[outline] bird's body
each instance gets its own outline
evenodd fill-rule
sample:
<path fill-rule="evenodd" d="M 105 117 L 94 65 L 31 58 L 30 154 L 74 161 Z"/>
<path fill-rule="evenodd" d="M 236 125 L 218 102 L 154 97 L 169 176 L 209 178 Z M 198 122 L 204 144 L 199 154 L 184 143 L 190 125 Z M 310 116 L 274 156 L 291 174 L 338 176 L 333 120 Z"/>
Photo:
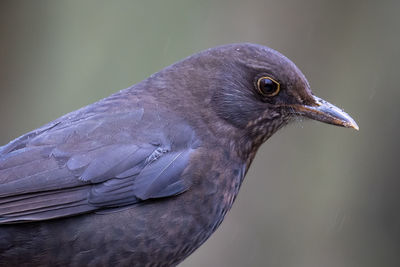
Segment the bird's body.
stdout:
<path fill-rule="evenodd" d="M 249 44 L 235 44 L 204 51 L 166 68 L 135 85 L 98 102 L 64 116 L 7 144 L 0 148 L 0 266 L 171 266 L 180 262 L 204 242 L 216 229 L 233 203 L 245 174 L 259 146 L 295 115 L 289 112 L 299 103 L 313 110 L 316 105 L 305 78 L 293 63 L 275 51 L 261 46 Z M 265 76 L 272 76 L 268 71 L 283 73 L 276 80 L 287 80 L 277 98 L 271 99 L 257 93 L 254 81 L 258 71 Z M 316 118 L 329 123 L 338 123 L 325 118 Z M 296 115 L 306 111 L 298 108 Z M 269 60 L 260 60 L 260 54 Z M 283 104 L 292 106 L 287 109 Z"/>

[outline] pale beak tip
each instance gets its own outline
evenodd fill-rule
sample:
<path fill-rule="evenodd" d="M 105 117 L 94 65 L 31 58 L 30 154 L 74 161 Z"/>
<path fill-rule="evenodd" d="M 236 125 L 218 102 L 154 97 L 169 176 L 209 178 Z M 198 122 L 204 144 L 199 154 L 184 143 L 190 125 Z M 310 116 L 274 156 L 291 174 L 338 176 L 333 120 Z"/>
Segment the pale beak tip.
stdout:
<path fill-rule="evenodd" d="M 345 125 L 347 128 L 352 128 L 356 130 L 357 131 L 359 131 L 359 127 L 355 121 L 353 120 L 349 122 Z"/>

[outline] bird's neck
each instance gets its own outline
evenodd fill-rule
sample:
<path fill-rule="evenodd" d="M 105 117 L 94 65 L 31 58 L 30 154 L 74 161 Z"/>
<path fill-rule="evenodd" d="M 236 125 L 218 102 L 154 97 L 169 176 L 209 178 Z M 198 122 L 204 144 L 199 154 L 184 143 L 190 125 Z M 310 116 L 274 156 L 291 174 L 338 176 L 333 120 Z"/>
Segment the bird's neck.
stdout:
<path fill-rule="evenodd" d="M 244 132 L 236 143 L 235 148 L 236 152 L 242 160 L 246 161 L 246 166 L 249 167 L 255 156 L 260 146 L 270 138 L 271 136 L 288 123 L 289 119 L 284 117 L 277 118 L 271 119 L 264 118 L 260 118 L 254 121 L 249 122 Z"/>

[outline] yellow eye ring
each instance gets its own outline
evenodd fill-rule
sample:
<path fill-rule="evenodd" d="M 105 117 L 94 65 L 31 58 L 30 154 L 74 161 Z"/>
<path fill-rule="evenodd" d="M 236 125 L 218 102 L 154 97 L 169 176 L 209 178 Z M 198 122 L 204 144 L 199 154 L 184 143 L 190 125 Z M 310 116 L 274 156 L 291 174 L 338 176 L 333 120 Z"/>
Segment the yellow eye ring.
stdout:
<path fill-rule="evenodd" d="M 280 89 L 280 85 L 277 81 L 270 77 L 264 77 L 266 76 L 259 78 L 257 82 L 257 88 L 260 94 L 264 96 L 270 97 L 275 96 L 279 93 Z"/>

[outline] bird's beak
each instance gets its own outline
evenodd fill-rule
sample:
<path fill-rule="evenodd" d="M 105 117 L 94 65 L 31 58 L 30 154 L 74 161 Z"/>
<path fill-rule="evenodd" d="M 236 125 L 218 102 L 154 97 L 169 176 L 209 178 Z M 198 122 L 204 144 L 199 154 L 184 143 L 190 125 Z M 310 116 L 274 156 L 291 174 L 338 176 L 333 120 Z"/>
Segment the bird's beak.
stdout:
<path fill-rule="evenodd" d="M 315 120 L 334 125 L 340 126 L 348 128 L 352 128 L 356 130 L 360 130 L 357 124 L 349 115 L 339 108 L 324 100 L 313 95 L 315 102 L 313 105 L 292 105 L 291 107 L 295 109 L 298 114 Z"/>

